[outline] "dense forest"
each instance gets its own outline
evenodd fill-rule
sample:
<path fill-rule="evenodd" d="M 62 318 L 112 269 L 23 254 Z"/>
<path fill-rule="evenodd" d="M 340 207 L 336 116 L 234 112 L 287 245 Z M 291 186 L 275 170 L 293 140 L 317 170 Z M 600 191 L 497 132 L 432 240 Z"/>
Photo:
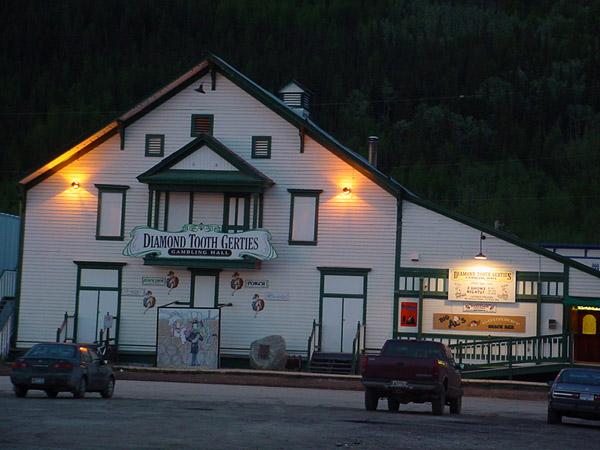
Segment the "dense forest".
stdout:
<path fill-rule="evenodd" d="M 1 0 L 0 75 L 0 211 L 18 213 L 17 179 L 50 159 L 199 62 L 207 50 L 218 55 L 272 92 L 294 77 L 314 92 L 311 114 L 318 123 L 352 149 L 365 154 L 369 134 L 380 136 L 381 168 L 418 195 L 489 224 L 501 222 L 505 230 L 533 241 L 600 242 L 600 1 L 566 1 L 301 0 L 101 0 L 22 1 Z"/>

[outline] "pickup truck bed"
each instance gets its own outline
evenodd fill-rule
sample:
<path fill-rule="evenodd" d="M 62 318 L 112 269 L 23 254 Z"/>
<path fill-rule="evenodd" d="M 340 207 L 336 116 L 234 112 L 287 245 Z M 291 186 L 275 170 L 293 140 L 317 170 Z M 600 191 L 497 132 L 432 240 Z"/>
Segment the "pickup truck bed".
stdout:
<path fill-rule="evenodd" d="M 432 412 L 438 415 L 443 414 L 445 405 L 450 405 L 450 413 L 460 413 L 462 400 L 462 393 L 460 373 L 456 370 L 452 356 L 448 348 L 440 343 L 425 341 L 401 340 L 388 340 L 384 345 L 379 356 L 364 355 L 361 366 L 362 382 L 365 389 L 365 406 L 368 411 L 376 409 L 380 398 L 388 398 L 388 410 L 397 411 L 401 403 L 413 402 L 417 403 L 432 402 Z"/>

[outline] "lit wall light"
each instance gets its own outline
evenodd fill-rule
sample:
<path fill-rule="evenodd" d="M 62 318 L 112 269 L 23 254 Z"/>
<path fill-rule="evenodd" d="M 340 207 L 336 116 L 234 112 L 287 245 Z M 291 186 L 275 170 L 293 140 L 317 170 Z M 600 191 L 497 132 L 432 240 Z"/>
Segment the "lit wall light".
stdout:
<path fill-rule="evenodd" d="M 345 195 L 348 196 L 350 195 L 352 191 L 351 192 L 351 188 L 347 187 L 344 187 L 343 190 L 342 190 Z"/>
<path fill-rule="evenodd" d="M 482 232 L 480 235 L 480 239 L 479 244 L 480 242 L 480 248 L 479 252 L 474 258 L 478 260 L 487 260 L 487 256 L 482 252 L 482 243 L 486 238 L 486 237 Z"/>
<path fill-rule="evenodd" d="M 74 181 L 71 183 L 71 187 L 74 189 L 78 189 L 80 187 L 80 183 L 78 181 Z"/>

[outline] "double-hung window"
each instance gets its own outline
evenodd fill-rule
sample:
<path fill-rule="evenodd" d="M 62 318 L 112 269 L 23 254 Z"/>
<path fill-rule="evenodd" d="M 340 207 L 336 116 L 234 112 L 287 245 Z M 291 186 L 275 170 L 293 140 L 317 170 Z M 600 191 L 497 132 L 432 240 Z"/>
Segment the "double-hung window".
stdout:
<path fill-rule="evenodd" d="M 95 184 L 98 189 L 98 205 L 97 216 L 96 239 L 101 240 L 124 240 L 124 228 L 126 196 L 126 192 L 129 186 Z"/>
<path fill-rule="evenodd" d="M 225 196 L 224 220 L 223 227 L 223 231 L 233 233 L 242 232 L 249 229 L 250 203 L 250 199 L 248 195 L 236 194 L 229 194 Z"/>
<path fill-rule="evenodd" d="M 319 196 L 322 190 L 309 190 L 289 189 L 291 196 L 290 216 L 289 241 L 289 245 L 317 245 L 318 223 L 318 214 Z"/>

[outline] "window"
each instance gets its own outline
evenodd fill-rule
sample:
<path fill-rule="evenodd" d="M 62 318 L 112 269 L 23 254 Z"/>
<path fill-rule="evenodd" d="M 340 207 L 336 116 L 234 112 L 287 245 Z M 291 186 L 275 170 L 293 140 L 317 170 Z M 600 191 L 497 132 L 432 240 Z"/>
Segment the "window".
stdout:
<path fill-rule="evenodd" d="M 214 116 L 205 114 L 193 114 L 191 118 L 191 136 L 196 137 L 200 136 L 204 134 L 211 135 L 213 134 L 213 128 Z"/>
<path fill-rule="evenodd" d="M 318 213 L 319 196 L 322 190 L 296 190 L 290 189 L 291 197 L 290 217 L 289 240 L 289 245 L 317 245 Z"/>
<path fill-rule="evenodd" d="M 271 136 L 252 136 L 252 158 L 257 159 L 269 159 L 271 156 Z"/>
<path fill-rule="evenodd" d="M 518 300 L 537 300 L 538 293 L 542 299 L 561 299 L 564 295 L 564 274 L 559 272 L 555 273 L 545 272 L 517 272 L 517 278 L 516 295 Z"/>
<path fill-rule="evenodd" d="M 145 142 L 145 157 L 160 157 L 164 156 L 164 135 L 152 134 L 147 134 Z"/>
<path fill-rule="evenodd" d="M 224 218 L 223 231 L 228 232 L 241 232 L 249 229 L 250 201 L 249 196 L 245 195 L 226 195 L 225 199 Z"/>
<path fill-rule="evenodd" d="M 98 207 L 97 220 L 96 239 L 101 240 L 123 240 L 124 236 L 124 219 L 126 190 L 130 188 L 128 186 L 100 185 L 97 184 L 98 191 Z"/>
<path fill-rule="evenodd" d="M 399 277 L 399 283 L 398 290 L 403 295 L 418 296 L 420 289 L 420 281 L 422 278 L 422 287 L 424 295 L 431 297 L 442 297 L 446 298 L 448 294 L 448 270 L 444 269 L 408 269 L 401 269 Z"/>

